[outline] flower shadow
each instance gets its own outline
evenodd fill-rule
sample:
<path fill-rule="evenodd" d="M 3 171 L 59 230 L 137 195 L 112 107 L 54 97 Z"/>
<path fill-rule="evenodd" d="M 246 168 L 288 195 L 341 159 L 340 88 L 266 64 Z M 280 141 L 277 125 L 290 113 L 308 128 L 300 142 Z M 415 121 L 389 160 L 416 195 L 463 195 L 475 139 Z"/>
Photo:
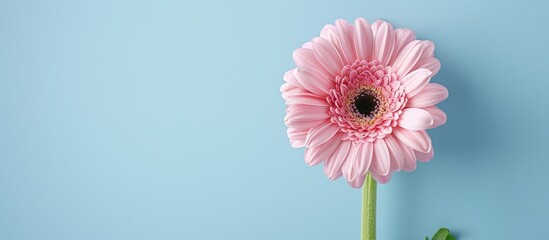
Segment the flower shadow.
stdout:
<path fill-rule="evenodd" d="M 476 82 L 478 83 L 482 82 L 478 74 L 473 74 L 474 70 L 457 71 L 460 67 L 456 60 L 448 59 L 444 59 L 444 66 L 433 80 L 441 83 L 449 89 L 449 97 L 439 105 L 445 112 L 448 116 L 448 120 L 446 124 L 436 129 L 429 130 L 435 149 L 446 156 L 461 157 L 465 159 L 469 156 L 475 156 L 487 154 L 493 150 L 498 144 L 500 137 L 501 131 L 498 131 L 497 121 L 493 119 L 495 115 L 490 106 L 490 93 L 485 93 L 483 88 L 475 88 L 471 84 Z"/>
<path fill-rule="evenodd" d="M 440 83 L 448 88 L 450 95 L 448 99 L 438 105 L 449 116 L 446 124 L 438 128 L 429 130 L 435 151 L 435 162 L 424 164 L 419 163 L 417 173 L 400 173 L 395 175 L 395 179 L 387 186 L 386 193 L 396 200 L 390 201 L 391 215 L 387 219 L 394 228 L 402 230 L 391 234 L 391 239 L 408 239 L 412 236 L 423 235 L 432 235 L 440 227 L 447 227 L 457 235 L 462 236 L 463 230 L 449 224 L 456 223 L 455 209 L 445 207 L 447 203 L 442 196 L 452 196 L 453 192 L 452 188 L 456 183 L 452 176 L 469 172 L 473 169 L 479 170 L 490 168 L 497 159 L 488 156 L 502 144 L 503 139 L 501 130 L 504 126 L 498 125 L 491 108 L 491 102 L 490 93 L 483 92 L 482 88 L 473 88 L 473 83 L 482 83 L 482 79 L 470 69 L 459 71 L 462 67 L 456 59 L 440 59 L 445 65 L 432 81 Z M 441 219 L 440 215 L 448 214 L 448 219 Z M 440 194 L 440 198 L 432 199 L 433 194 Z M 478 161 L 478 157 L 482 157 L 483 161 Z"/>

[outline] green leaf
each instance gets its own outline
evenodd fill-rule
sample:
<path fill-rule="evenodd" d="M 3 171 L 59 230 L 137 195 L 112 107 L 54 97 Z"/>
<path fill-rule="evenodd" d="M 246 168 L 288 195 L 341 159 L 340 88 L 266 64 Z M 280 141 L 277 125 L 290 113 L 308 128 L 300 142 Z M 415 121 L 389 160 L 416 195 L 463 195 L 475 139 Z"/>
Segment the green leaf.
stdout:
<path fill-rule="evenodd" d="M 429 240 L 428 236 L 427 238 L 426 236 L 425 240 Z"/>
<path fill-rule="evenodd" d="M 437 232 L 433 237 L 432 240 L 456 240 L 455 238 L 447 228 L 440 228 Z"/>

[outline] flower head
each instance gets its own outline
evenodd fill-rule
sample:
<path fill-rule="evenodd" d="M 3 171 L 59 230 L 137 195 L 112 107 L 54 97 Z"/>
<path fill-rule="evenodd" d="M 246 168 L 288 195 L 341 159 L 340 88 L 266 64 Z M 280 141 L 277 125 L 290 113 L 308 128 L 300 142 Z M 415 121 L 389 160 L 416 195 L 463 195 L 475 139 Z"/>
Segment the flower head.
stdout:
<path fill-rule="evenodd" d="M 285 82 L 280 89 L 287 106 L 285 122 L 288 128 L 287 133 L 293 147 L 305 147 L 305 162 L 312 166 L 323 162 L 325 174 L 333 180 L 343 176 L 351 186 L 357 188 L 361 187 L 368 172 L 380 183 L 387 183 L 395 171 L 413 171 L 416 167 L 416 160 L 427 161 L 433 158 L 434 151 L 426 129 L 437 127 L 446 122 L 446 114 L 434 105 L 447 98 L 448 92 L 446 88 L 439 84 L 428 82 L 440 70 L 440 62 L 434 56 L 434 46 L 432 42 L 416 40 L 414 31 L 407 29 L 394 29 L 389 23 L 379 20 L 370 25 L 365 19 L 357 18 L 353 25 L 344 20 L 337 20 L 334 25 L 325 25 L 319 36 L 294 51 L 293 58 L 297 67 L 283 74 Z"/>

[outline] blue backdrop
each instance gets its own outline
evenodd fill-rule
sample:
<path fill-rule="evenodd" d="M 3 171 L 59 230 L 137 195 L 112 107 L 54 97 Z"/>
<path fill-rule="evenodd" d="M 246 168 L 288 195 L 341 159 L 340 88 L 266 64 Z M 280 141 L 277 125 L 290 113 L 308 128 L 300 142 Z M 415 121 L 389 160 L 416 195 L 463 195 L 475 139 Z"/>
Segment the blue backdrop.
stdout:
<path fill-rule="evenodd" d="M 4 1 L 0 1 L 0 239 L 12 240 L 27 239 L 180 239 L 191 240 L 228 239 L 359 239 L 361 191 L 349 188 L 344 181 L 328 181 L 321 167 L 307 167 L 303 159 L 303 149 L 291 149 L 283 122 L 285 106 L 279 92 L 283 72 L 294 66 L 290 55 L 294 49 L 318 34 L 323 25 L 340 18 L 351 20 L 361 15 L 370 21 L 381 18 L 391 22 L 395 27 L 413 28 L 420 38 L 436 42 L 436 54 L 442 63 L 442 71 L 432 80 L 448 87 L 451 96 L 440 105 L 450 117 L 446 125 L 430 131 L 436 151 L 435 159 L 427 164 L 420 164 L 414 173 L 397 173 L 391 182 L 378 188 L 378 240 L 423 239 L 442 226 L 450 227 L 460 239 L 474 240 L 497 239 L 544 239 L 547 233 L 549 166 L 548 148 L 549 118 L 547 95 L 549 80 L 545 72 L 549 63 L 547 0 L 505 1 L 487 0 L 440 1 L 436 0 L 350 1 L 197 1 Z"/>

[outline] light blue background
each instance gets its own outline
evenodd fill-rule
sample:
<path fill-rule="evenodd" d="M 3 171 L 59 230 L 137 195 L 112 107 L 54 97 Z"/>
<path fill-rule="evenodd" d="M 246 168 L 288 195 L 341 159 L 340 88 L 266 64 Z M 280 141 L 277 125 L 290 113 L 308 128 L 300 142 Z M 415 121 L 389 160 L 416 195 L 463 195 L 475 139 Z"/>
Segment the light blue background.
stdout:
<path fill-rule="evenodd" d="M 451 228 L 461 239 L 474 240 L 499 239 L 546 239 L 549 210 L 548 101 L 549 80 L 546 71 L 549 62 L 547 1 L 478 1 L 474 0 L 366 1 L 199 1 L 0 1 L 0 239 L 12 240 L 27 239 L 236 239 L 359 239 L 361 190 L 351 189 L 342 179 L 332 183 L 325 177 L 321 167 L 307 167 L 303 160 L 303 149 L 291 149 L 286 136 L 283 121 L 285 107 L 279 92 L 283 72 L 293 66 L 292 50 L 317 35 L 323 25 L 339 18 L 352 20 L 360 15 L 371 21 L 382 17 L 396 26 L 415 29 L 419 38 L 434 40 L 443 68 L 433 80 L 448 87 L 451 95 L 441 106 L 449 116 L 448 124 L 430 132 L 437 153 L 432 163 L 419 165 L 415 173 L 398 173 L 389 184 L 379 186 L 378 204 L 378 240 L 422 239 L 443 225 Z"/>

